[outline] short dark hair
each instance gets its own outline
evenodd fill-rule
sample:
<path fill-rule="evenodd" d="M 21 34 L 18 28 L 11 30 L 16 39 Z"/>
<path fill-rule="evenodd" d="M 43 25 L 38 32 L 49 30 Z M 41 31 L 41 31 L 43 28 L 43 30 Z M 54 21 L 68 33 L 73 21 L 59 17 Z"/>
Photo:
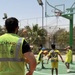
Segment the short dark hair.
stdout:
<path fill-rule="evenodd" d="M 5 26 L 7 30 L 7 32 L 11 33 L 15 31 L 15 30 L 18 26 L 18 19 L 17 19 L 14 17 L 9 17 L 11 18 L 7 18 L 5 21 Z"/>
<path fill-rule="evenodd" d="M 40 43 L 40 47 L 43 47 L 42 43 L 41 45 Z"/>
<path fill-rule="evenodd" d="M 54 49 L 55 49 L 55 44 L 51 44 L 51 48 Z"/>

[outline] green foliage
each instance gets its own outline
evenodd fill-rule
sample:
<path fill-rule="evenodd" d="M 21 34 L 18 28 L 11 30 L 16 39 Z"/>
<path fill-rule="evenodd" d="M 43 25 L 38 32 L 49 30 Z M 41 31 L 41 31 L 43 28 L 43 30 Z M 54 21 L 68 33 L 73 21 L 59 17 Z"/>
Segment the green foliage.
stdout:
<path fill-rule="evenodd" d="M 26 40 L 28 40 L 30 44 L 34 44 L 38 46 L 38 45 L 42 43 L 43 40 L 44 45 L 46 41 L 47 31 L 45 29 L 41 29 L 40 26 L 39 28 L 37 23 L 35 26 L 34 24 L 32 28 L 31 28 L 27 26 L 24 28 L 26 29 L 28 33 L 28 38 L 30 38 Z"/>
<path fill-rule="evenodd" d="M 2 26 L 0 26 L 0 35 L 4 34 L 5 32 L 6 34 L 6 31 L 4 27 L 2 29 Z"/>
<path fill-rule="evenodd" d="M 30 45 L 35 45 L 33 46 L 37 48 L 35 48 L 36 51 L 33 51 L 36 52 L 38 50 L 39 49 L 37 49 L 39 45 L 43 43 L 43 46 L 46 42 L 47 34 L 47 31 L 44 29 L 40 29 L 42 28 L 38 27 L 38 24 L 34 25 L 32 25 L 33 27 L 32 28 L 28 26 L 27 26 L 23 29 L 19 30 L 19 33 L 18 34 L 23 37 L 25 37 L 25 38 L 28 42 Z M 22 33 L 24 29 L 27 30 L 27 33 Z"/>
<path fill-rule="evenodd" d="M 29 44 L 34 46 L 35 47 L 34 50 L 36 50 L 32 52 L 37 52 L 38 50 L 38 46 L 43 43 L 43 45 L 45 45 L 47 41 L 48 42 L 48 44 L 50 39 L 48 39 L 47 30 L 43 29 L 38 26 L 38 24 L 34 24 L 36 25 L 33 25 L 33 27 L 30 27 L 29 25 L 23 28 L 23 29 L 19 29 L 18 35 L 22 37 L 26 37 L 25 38 L 28 42 Z M 59 47 L 60 45 L 60 48 L 64 48 L 65 46 L 69 44 L 69 31 L 67 31 L 64 29 L 60 29 L 53 34 L 53 38 L 52 39 L 54 38 L 55 40 L 55 44 L 56 42 Z M 0 35 L 4 34 L 5 32 L 6 34 L 6 31 L 4 27 L 0 26 Z M 75 49 L 75 26 L 73 29 L 73 46 Z M 28 31 L 26 32 L 28 33 L 25 32 L 24 34 L 23 31 L 24 29 Z M 50 37 L 49 36 L 49 38 L 50 38 Z"/>
<path fill-rule="evenodd" d="M 64 48 L 65 46 L 69 44 L 69 32 L 64 29 L 60 29 L 54 34 L 55 36 L 55 42 L 59 44 L 58 45 L 61 47 L 59 48 Z"/>

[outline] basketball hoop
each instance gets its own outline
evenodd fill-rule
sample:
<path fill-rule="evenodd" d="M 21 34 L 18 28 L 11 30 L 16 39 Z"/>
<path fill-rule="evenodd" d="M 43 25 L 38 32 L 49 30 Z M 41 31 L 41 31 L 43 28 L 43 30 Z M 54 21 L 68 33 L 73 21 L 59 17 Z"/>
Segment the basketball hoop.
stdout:
<path fill-rule="evenodd" d="M 58 18 L 59 15 L 60 17 L 62 13 L 60 12 L 55 12 L 55 14 Z"/>

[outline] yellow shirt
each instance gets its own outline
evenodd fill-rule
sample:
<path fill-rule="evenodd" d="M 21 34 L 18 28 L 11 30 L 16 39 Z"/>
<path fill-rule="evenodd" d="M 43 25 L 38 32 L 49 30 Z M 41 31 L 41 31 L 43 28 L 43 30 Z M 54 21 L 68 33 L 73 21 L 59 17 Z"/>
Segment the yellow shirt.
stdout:
<path fill-rule="evenodd" d="M 66 62 L 70 63 L 72 59 L 72 50 L 69 49 L 66 54 L 66 58 L 65 61 Z"/>
<path fill-rule="evenodd" d="M 42 61 L 42 56 L 41 55 L 43 51 L 41 49 L 40 52 L 38 54 L 36 59 L 37 63 Z"/>
<path fill-rule="evenodd" d="M 49 56 L 51 56 L 51 62 L 58 62 L 58 55 L 60 54 L 59 50 L 52 50 L 49 52 Z"/>

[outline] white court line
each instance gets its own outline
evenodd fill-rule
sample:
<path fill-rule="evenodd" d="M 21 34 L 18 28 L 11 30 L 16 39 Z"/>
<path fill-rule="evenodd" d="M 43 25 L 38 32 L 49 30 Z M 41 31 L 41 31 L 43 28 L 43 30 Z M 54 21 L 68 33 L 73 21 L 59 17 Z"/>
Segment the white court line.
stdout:
<path fill-rule="evenodd" d="M 53 74 L 44 73 L 36 71 L 33 72 L 35 73 L 43 75 L 51 75 Z M 61 75 L 75 75 L 75 74 L 58 74 Z M 54 75 L 56 75 L 55 73 Z"/>

